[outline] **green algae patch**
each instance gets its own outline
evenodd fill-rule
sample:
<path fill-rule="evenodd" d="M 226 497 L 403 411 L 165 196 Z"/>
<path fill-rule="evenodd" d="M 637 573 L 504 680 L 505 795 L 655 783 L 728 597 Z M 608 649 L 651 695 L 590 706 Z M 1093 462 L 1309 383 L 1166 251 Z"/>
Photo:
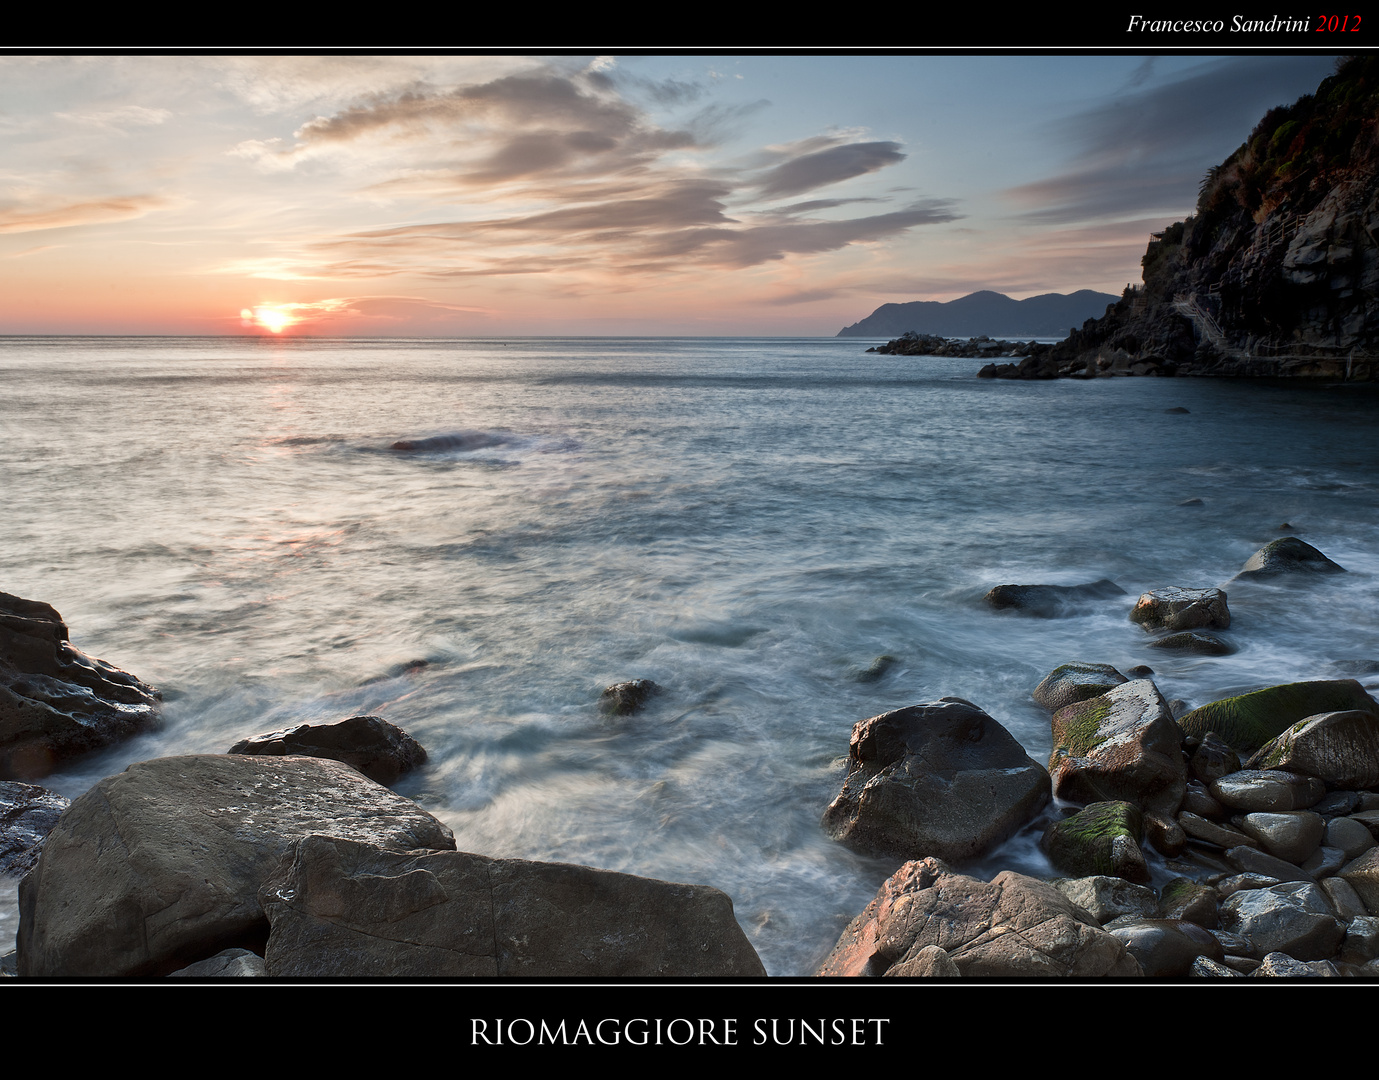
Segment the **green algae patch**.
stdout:
<path fill-rule="evenodd" d="M 1282 734 L 1299 721 L 1320 713 L 1359 710 L 1379 715 L 1379 706 L 1356 680 L 1323 680 L 1284 684 L 1214 702 L 1187 713 L 1178 722 L 1188 737 L 1203 738 L 1208 731 L 1214 731 L 1231 746 L 1242 753 L 1252 753 Z"/>
<path fill-rule="evenodd" d="M 1045 831 L 1042 844 L 1051 861 L 1059 870 L 1074 876 L 1103 875 L 1116 876 L 1140 883 L 1149 882 L 1149 872 L 1139 845 L 1143 835 L 1143 814 L 1132 804 L 1119 800 L 1091 804 L 1072 816 L 1051 824 Z"/>
<path fill-rule="evenodd" d="M 1112 701 L 1104 695 L 1067 705 L 1053 715 L 1051 725 L 1054 746 L 1050 760 L 1050 769 L 1057 759 L 1064 756 L 1085 757 L 1097 746 L 1107 741 L 1108 736 L 1104 729 L 1112 708 Z"/>

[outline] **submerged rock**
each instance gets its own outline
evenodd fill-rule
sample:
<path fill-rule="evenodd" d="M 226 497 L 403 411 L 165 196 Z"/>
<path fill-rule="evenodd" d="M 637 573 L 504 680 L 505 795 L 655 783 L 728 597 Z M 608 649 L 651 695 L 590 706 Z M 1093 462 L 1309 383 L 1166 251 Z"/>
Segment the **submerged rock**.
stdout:
<path fill-rule="evenodd" d="M 1087 913 L 1045 882 L 1006 870 L 988 883 L 956 873 L 938 859 L 928 858 L 907 863 L 885 882 L 867 908 L 850 924 L 816 974 L 827 977 L 895 975 L 914 966 L 924 951 L 940 947 L 962 976 L 991 978 L 1135 976 L 1143 972 L 1121 942 L 1089 920 Z M 947 969 L 930 961 L 926 968 L 938 975 Z"/>
<path fill-rule="evenodd" d="M 1241 753 L 1251 754 L 1303 719 L 1325 712 L 1357 710 L 1379 714 L 1379 706 L 1356 680 L 1320 680 L 1279 685 L 1209 703 L 1183 715 L 1178 722 L 1189 737 L 1200 738 L 1212 730 Z"/>
<path fill-rule="evenodd" d="M 600 710 L 611 715 L 630 715 L 642 709 L 651 697 L 661 692 L 662 688 L 651 680 L 645 678 L 613 684 L 605 688 L 600 697 Z"/>
<path fill-rule="evenodd" d="M 1049 799 L 1049 776 L 1002 725 L 971 703 L 954 697 L 870 717 L 854 725 L 849 748 L 849 772 L 841 791 L 823 815 L 823 828 L 832 838 L 864 852 L 911 857 L 929 855 L 954 861 L 975 857 L 1009 837 L 1041 810 Z"/>
<path fill-rule="evenodd" d="M 578 977 L 629 978 L 764 977 L 765 969 L 734 917 L 730 898 L 712 887 L 671 883 L 580 866 L 498 859 L 455 851 L 399 852 L 336 837 L 312 836 L 300 841 L 278 875 L 259 894 L 272 929 L 264 956 L 268 975 L 279 977 Z"/>
<path fill-rule="evenodd" d="M 1093 601 L 1125 595 L 1124 590 L 1108 578 L 1093 582 L 1074 586 L 1009 584 L 994 587 L 984 597 L 985 602 L 997 610 L 1013 609 L 1032 616 L 1047 618 L 1063 617 L 1076 614 L 1086 609 Z"/>
<path fill-rule="evenodd" d="M 71 757 L 96 750 L 153 727 L 157 722 L 158 692 L 131 675 L 84 653 L 70 644 L 67 626 L 52 606 L 0 592 L 0 779 L 35 779 L 47 775 Z"/>
<path fill-rule="evenodd" d="M 261 947 L 268 930 L 257 892 L 299 838 L 312 833 L 340 834 L 398 850 L 455 848 L 451 831 L 417 805 L 370 780 L 347 764 L 329 759 L 202 755 L 144 761 L 100 782 L 72 803 L 49 835 L 37 866 L 21 883 L 19 895 L 18 967 L 21 976 L 127 976 L 164 974 L 229 947 Z"/>
<path fill-rule="evenodd" d="M 1297 573 L 1332 574 L 1345 572 L 1344 568 L 1331 560 L 1315 547 L 1295 537 L 1284 537 L 1271 542 L 1249 558 L 1235 578 L 1265 578 Z"/>
<path fill-rule="evenodd" d="M 328 724 L 303 724 L 240 741 L 228 750 L 230 754 L 277 756 L 302 756 L 328 758 L 349 764 L 376 782 L 387 786 L 395 783 L 400 776 L 427 761 L 426 751 L 406 732 L 378 716 L 363 715 Z"/>
<path fill-rule="evenodd" d="M 1147 647 L 1185 653 L 1190 655 L 1221 656 L 1233 654 L 1237 650 L 1231 643 L 1216 635 L 1195 631 L 1183 631 L 1147 642 Z"/>
<path fill-rule="evenodd" d="M 864 683 L 870 683 L 880 681 L 898 662 L 897 658 L 887 654 L 876 656 L 868 668 L 859 672 L 855 677 L 857 682 Z"/>

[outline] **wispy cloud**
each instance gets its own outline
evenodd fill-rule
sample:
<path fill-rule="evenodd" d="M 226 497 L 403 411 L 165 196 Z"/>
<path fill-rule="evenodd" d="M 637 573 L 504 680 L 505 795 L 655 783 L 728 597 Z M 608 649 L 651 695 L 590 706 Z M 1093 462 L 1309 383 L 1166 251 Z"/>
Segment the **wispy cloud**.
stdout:
<path fill-rule="evenodd" d="M 119 221 L 140 217 L 165 205 L 167 200 L 151 195 L 114 197 L 35 208 L 27 205 L 13 205 L 0 208 L 0 233 L 18 233 Z"/>

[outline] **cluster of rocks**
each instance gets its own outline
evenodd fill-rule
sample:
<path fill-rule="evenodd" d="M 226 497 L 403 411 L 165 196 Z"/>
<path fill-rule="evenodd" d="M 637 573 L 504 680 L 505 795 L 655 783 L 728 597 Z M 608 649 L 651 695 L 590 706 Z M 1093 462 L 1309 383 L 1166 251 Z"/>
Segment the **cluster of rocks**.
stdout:
<path fill-rule="evenodd" d="M 1053 749 L 1045 767 L 1028 758 L 1004 728 L 970 702 L 949 698 L 863 720 L 852 731 L 847 779 L 822 820 L 828 834 L 864 852 L 908 859 L 850 925 L 819 970 L 819 975 L 956 976 L 1221 976 L 1379 975 L 1379 706 L 1355 680 L 1325 680 L 1277 685 L 1192 708 L 1166 701 L 1144 667 L 1124 674 L 1110 665 L 1076 662 L 1055 668 L 1032 692 L 1049 713 Z M 1219 654 L 1202 643 L 1229 644 L 1206 632 L 1231 626 L 1226 594 L 1220 589 L 1168 589 L 1143 594 L 1129 614 L 1164 647 Z M 1007 870 L 987 884 L 948 865 L 990 851 L 1004 839 L 1028 827 L 1041 830 L 1041 846 L 1063 878 L 1047 882 Z M 1114 595 L 1100 582 L 1085 587 L 1001 586 L 987 596 L 993 606 L 1058 618 L 1080 603 Z M 1251 556 L 1237 579 L 1343 571 L 1303 541 L 1285 537 Z"/>
<path fill-rule="evenodd" d="M 0 780 L 0 873 L 21 878 L 16 951 L 0 958 L 0 973 L 31 977 L 268 976 L 301 978 L 534 976 L 539 977 L 760 977 L 765 971 L 721 891 L 571 865 L 493 858 L 457 851 L 453 833 L 428 811 L 386 787 L 426 760 L 426 751 L 405 732 L 377 716 L 357 716 L 335 723 L 301 725 L 244 739 L 223 753 L 147 760 L 101 781 L 74 802 L 32 784 Z M 157 691 L 70 646 L 62 619 L 48 606 L 0 593 L 0 763 L 8 776 L 43 774 L 74 754 L 97 748 L 156 722 Z M 604 706 L 615 714 L 637 710 L 658 688 L 641 680 L 609 687 Z"/>
<path fill-rule="evenodd" d="M 1027 342 L 996 340 L 984 335 L 963 340 L 910 331 L 884 345 L 866 349 L 870 353 L 894 355 L 975 358 L 1025 356 L 1049 348 L 1033 341 Z"/>
<path fill-rule="evenodd" d="M 12 968 L 21 977 L 267 976 L 301 978 L 534 976 L 545 977 L 763 976 L 765 970 L 734 918 L 730 898 L 712 887 L 672 883 L 580 866 L 493 858 L 457 851 L 452 831 L 418 805 L 367 777 L 362 769 L 395 777 L 417 759 L 415 741 L 378 717 L 355 717 L 334 725 L 306 725 L 246 741 L 239 753 L 165 758 L 142 762 L 103 780 L 61 812 L 19 888 L 20 922 Z"/>

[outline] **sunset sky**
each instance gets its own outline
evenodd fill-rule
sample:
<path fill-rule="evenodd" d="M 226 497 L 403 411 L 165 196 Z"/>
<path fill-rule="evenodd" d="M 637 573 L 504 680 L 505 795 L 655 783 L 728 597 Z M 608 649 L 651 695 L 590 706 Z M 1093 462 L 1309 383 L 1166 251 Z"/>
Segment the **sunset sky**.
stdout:
<path fill-rule="evenodd" d="M 1190 213 L 1203 172 L 1235 149 L 1266 110 L 1312 91 L 1333 66 L 1333 56 L 562 56 L 558 57 L 292 56 L 0 57 L 0 333 L 420 335 L 831 335 L 886 302 L 951 299 L 985 287 L 1021 297 L 1087 288 L 1116 292 L 1136 280 L 1148 233 Z"/>

